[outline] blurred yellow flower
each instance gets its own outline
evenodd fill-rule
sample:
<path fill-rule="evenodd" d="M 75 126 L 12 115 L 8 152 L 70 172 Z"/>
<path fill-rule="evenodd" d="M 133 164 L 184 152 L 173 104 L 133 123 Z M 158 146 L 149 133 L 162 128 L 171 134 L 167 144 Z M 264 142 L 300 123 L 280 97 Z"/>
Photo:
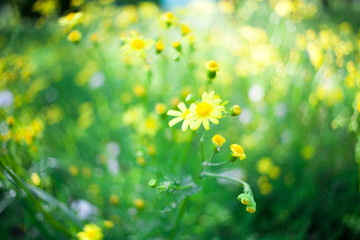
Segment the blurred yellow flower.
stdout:
<path fill-rule="evenodd" d="M 141 166 L 145 166 L 146 164 L 145 158 L 143 156 L 139 156 L 136 158 L 136 162 Z"/>
<path fill-rule="evenodd" d="M 137 199 L 135 199 L 133 203 L 136 208 L 140 210 L 142 210 L 145 206 L 145 201 L 143 199 L 139 198 Z"/>
<path fill-rule="evenodd" d="M 161 40 L 159 40 L 158 42 L 157 40 L 155 47 L 156 47 L 156 51 L 157 53 L 161 53 L 165 48 L 165 46 Z"/>
<path fill-rule="evenodd" d="M 113 222 L 109 220 L 105 220 L 104 222 L 104 226 L 109 229 L 114 227 L 114 223 Z"/>
<path fill-rule="evenodd" d="M 175 23 L 177 19 L 176 19 L 175 15 L 171 12 L 168 12 L 164 13 L 161 17 L 161 18 L 167 25 L 168 26 L 169 26 Z"/>
<path fill-rule="evenodd" d="M 155 110 L 157 114 L 161 115 L 165 114 L 166 110 L 166 105 L 162 103 L 157 103 L 155 106 Z"/>
<path fill-rule="evenodd" d="M 70 13 L 65 16 L 60 18 L 58 22 L 60 26 L 62 26 L 72 28 L 81 22 L 82 18 L 83 18 L 84 14 L 83 12 L 77 12 L 75 13 Z"/>
<path fill-rule="evenodd" d="M 213 60 L 211 60 L 206 63 L 206 67 L 209 71 L 214 72 L 219 71 L 219 67 L 217 62 Z"/>
<path fill-rule="evenodd" d="M 70 165 L 68 171 L 69 169 L 69 173 L 73 176 L 77 176 L 79 172 L 79 171 L 78 167 L 74 165 Z"/>
<path fill-rule="evenodd" d="M 220 105 L 222 99 L 214 99 L 214 91 L 209 92 L 211 93 L 204 92 L 202 96 L 202 101 L 199 103 L 192 103 L 189 109 L 190 113 L 186 116 L 186 120 L 190 121 L 190 129 L 194 130 L 198 129 L 202 123 L 206 130 L 209 130 L 209 121 L 215 124 L 219 123 L 218 119 L 222 119 L 222 114 L 225 110 L 224 106 Z"/>
<path fill-rule="evenodd" d="M 144 86 L 140 84 L 136 84 L 133 89 L 134 94 L 138 97 L 142 97 L 145 96 L 146 92 L 145 88 Z"/>
<path fill-rule="evenodd" d="M 83 229 L 83 231 L 78 233 L 77 235 L 79 240 L 102 240 L 103 238 L 103 234 L 101 228 L 94 224 L 87 224 Z"/>
<path fill-rule="evenodd" d="M 126 44 L 122 47 L 122 51 L 123 50 L 125 54 L 134 53 L 136 53 L 142 56 L 143 57 L 145 57 L 145 49 L 149 48 L 154 42 L 153 40 L 145 39 L 135 31 L 131 31 L 129 35 L 129 37 L 123 39 Z"/>
<path fill-rule="evenodd" d="M 263 174 L 267 174 L 270 170 L 271 166 L 272 168 L 272 163 L 270 158 L 266 157 L 264 157 L 260 159 L 257 163 L 257 169 L 258 173 Z"/>
<path fill-rule="evenodd" d="M 181 24 L 181 32 L 183 36 L 184 36 L 190 33 L 191 31 L 191 30 L 187 24 Z"/>
<path fill-rule="evenodd" d="M 15 120 L 14 116 L 8 116 L 6 119 L 7 124 L 11 126 L 14 125 L 15 121 Z"/>
<path fill-rule="evenodd" d="M 72 42 L 77 43 L 81 40 L 82 36 L 81 32 L 77 30 L 73 30 L 73 31 L 69 33 L 68 38 L 67 36 L 68 41 Z"/>
<path fill-rule="evenodd" d="M 32 173 L 31 176 L 31 181 L 35 186 L 39 186 L 41 182 L 39 175 L 36 173 Z"/>
<path fill-rule="evenodd" d="M 109 198 L 109 200 L 110 204 L 114 205 L 118 205 L 119 203 L 119 197 L 117 195 L 113 194 L 111 194 Z"/>
<path fill-rule="evenodd" d="M 174 41 L 173 40 L 172 45 L 177 51 L 181 52 L 182 48 L 181 43 L 178 41 Z"/>

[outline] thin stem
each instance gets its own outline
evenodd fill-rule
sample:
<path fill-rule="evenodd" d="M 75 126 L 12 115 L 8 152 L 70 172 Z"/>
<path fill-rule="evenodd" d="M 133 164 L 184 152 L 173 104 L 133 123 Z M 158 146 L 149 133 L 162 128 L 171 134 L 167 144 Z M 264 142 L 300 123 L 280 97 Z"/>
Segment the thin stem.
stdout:
<path fill-rule="evenodd" d="M 178 190 L 183 190 L 188 189 L 193 187 L 193 185 L 191 184 L 187 184 L 189 185 L 185 185 L 176 187 L 172 187 L 171 189 Z"/>
<path fill-rule="evenodd" d="M 187 197 L 186 195 L 182 201 L 179 211 L 176 217 L 174 225 L 172 229 L 170 239 L 174 239 L 176 234 L 176 232 L 178 228 L 179 222 L 185 210 L 186 204 L 188 200 L 188 196 Z"/>
<path fill-rule="evenodd" d="M 245 193 L 246 191 L 250 191 L 251 193 L 251 189 L 249 184 L 244 181 L 242 181 L 242 180 L 229 177 L 221 175 L 208 172 L 203 172 L 202 171 L 201 176 L 206 176 L 216 178 L 220 178 L 224 179 L 238 183 L 242 184 L 244 188 Z"/>
<path fill-rule="evenodd" d="M 230 160 L 228 160 L 218 163 L 210 163 L 206 166 L 221 166 L 226 164 L 230 162 Z"/>
<path fill-rule="evenodd" d="M 196 131 L 193 131 L 195 135 L 199 140 L 200 141 L 201 155 L 201 159 L 203 163 L 205 161 L 205 157 L 204 150 L 203 142 L 204 132 L 201 138 L 199 136 Z"/>
<path fill-rule="evenodd" d="M 26 193 L 29 198 L 33 203 L 44 215 L 50 225 L 56 229 L 60 230 L 61 231 L 67 236 L 71 238 L 73 238 L 74 237 L 72 233 L 68 231 L 65 227 L 50 215 L 40 204 L 28 189 L 17 177 L 15 174 L 0 162 L 0 165 L 3 170 L 8 174 L 9 174 L 12 179 L 16 182 L 17 186 L 21 188 Z"/>
<path fill-rule="evenodd" d="M 199 92 L 196 80 L 194 76 L 191 68 L 189 63 L 185 57 L 181 52 L 180 54 L 182 60 L 183 58 L 183 61 L 181 61 L 186 67 L 192 80 L 196 94 L 197 97 L 199 94 Z"/>
<path fill-rule="evenodd" d="M 181 166 L 182 166 L 185 164 L 186 158 L 187 160 L 189 150 L 192 143 L 193 138 L 194 134 L 194 130 L 192 133 L 189 141 L 183 154 L 181 162 Z"/>

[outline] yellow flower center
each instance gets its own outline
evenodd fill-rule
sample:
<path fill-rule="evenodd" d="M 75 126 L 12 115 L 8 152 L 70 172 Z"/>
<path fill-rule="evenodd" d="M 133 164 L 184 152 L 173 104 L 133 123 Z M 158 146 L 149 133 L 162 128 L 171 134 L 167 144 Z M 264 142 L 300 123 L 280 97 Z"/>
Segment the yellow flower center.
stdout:
<path fill-rule="evenodd" d="M 92 238 L 92 237 L 96 236 L 96 231 L 93 229 L 89 229 L 89 230 L 85 232 L 85 233 L 88 238 Z"/>
<path fill-rule="evenodd" d="M 196 113 L 199 115 L 197 116 L 203 117 L 208 116 L 211 110 L 212 109 L 210 104 L 206 102 L 202 102 L 198 104 L 196 108 Z"/>
<path fill-rule="evenodd" d="M 144 48 L 145 47 L 145 43 L 144 40 L 136 38 L 137 39 L 132 40 L 131 45 L 132 48 L 136 50 L 140 50 Z"/>
<path fill-rule="evenodd" d="M 69 13 L 69 14 L 65 16 L 66 20 L 70 21 L 74 19 L 75 15 L 74 13 Z"/>
<path fill-rule="evenodd" d="M 213 60 L 212 60 L 208 62 L 207 65 L 207 69 L 210 71 L 214 72 L 219 70 L 219 67 L 217 62 Z"/>
<path fill-rule="evenodd" d="M 182 114 L 182 118 L 185 119 L 188 114 L 190 113 L 189 109 L 185 110 L 186 111 Z"/>
<path fill-rule="evenodd" d="M 218 66 L 216 62 L 212 61 L 211 63 L 210 61 L 209 67 L 212 68 L 216 68 Z"/>

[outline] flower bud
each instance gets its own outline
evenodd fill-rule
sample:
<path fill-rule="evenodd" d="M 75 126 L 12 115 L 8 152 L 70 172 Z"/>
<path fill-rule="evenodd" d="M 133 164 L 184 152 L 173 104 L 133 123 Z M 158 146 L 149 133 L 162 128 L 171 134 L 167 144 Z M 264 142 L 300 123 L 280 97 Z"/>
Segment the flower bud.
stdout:
<path fill-rule="evenodd" d="M 162 41 L 160 40 L 158 41 L 157 41 L 155 46 L 156 48 L 156 53 L 159 54 L 163 51 L 165 47 Z"/>
<path fill-rule="evenodd" d="M 253 200 L 246 208 L 246 211 L 250 213 L 255 213 L 256 209 L 256 204 Z"/>
<path fill-rule="evenodd" d="M 174 41 L 173 43 L 172 41 L 172 46 L 179 52 L 181 52 L 182 48 L 181 43 L 178 41 Z"/>
<path fill-rule="evenodd" d="M 68 41 L 72 42 L 77 43 L 81 40 L 82 36 L 81 32 L 77 30 L 73 30 L 72 33 L 71 31 L 67 38 L 68 40 Z"/>
<path fill-rule="evenodd" d="M 240 106 L 236 105 L 234 105 L 230 108 L 230 112 L 229 110 L 231 116 L 237 116 L 241 114 L 241 110 Z"/>
<path fill-rule="evenodd" d="M 149 186 L 153 188 L 155 188 L 157 185 L 157 180 L 155 179 L 151 179 L 148 183 Z"/>
<path fill-rule="evenodd" d="M 185 103 L 191 104 L 195 102 L 196 100 L 193 94 L 188 94 L 185 100 L 187 102 Z"/>
<path fill-rule="evenodd" d="M 246 193 L 244 193 L 240 194 L 237 198 L 239 202 L 240 201 L 242 204 L 246 205 L 249 205 L 252 201 L 251 202 L 251 197 L 250 195 Z"/>
<path fill-rule="evenodd" d="M 215 78 L 216 76 L 216 71 L 209 71 L 208 69 L 207 73 L 207 77 L 211 80 Z"/>

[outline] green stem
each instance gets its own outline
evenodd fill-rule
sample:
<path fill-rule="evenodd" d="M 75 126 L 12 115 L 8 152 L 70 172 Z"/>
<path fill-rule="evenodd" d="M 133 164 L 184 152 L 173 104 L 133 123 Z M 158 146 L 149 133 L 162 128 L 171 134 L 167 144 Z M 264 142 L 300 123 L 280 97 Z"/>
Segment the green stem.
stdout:
<path fill-rule="evenodd" d="M 214 150 L 210 158 L 209 159 L 209 160 L 202 162 L 202 166 L 201 167 L 198 175 L 201 177 L 201 173 L 205 168 L 207 166 L 210 164 L 214 157 L 217 152 Z"/>
<path fill-rule="evenodd" d="M 196 131 L 193 131 L 195 135 L 199 140 L 200 141 L 201 155 L 201 159 L 203 163 L 205 160 L 204 148 L 203 143 L 203 141 L 204 133 L 201 138 L 199 136 Z"/>
<path fill-rule="evenodd" d="M 190 139 L 183 154 L 181 162 L 181 166 L 182 166 L 185 164 L 186 158 L 187 160 L 189 150 L 192 143 L 193 138 L 194 134 L 194 132 L 192 132 Z"/>
<path fill-rule="evenodd" d="M 244 188 L 244 191 L 247 192 L 247 191 L 251 192 L 251 189 L 249 184 L 244 181 L 242 181 L 242 180 L 229 177 L 221 175 L 208 172 L 203 172 L 202 171 L 201 176 L 204 176 L 216 178 L 220 178 L 224 179 L 238 183 L 242 184 Z"/>
<path fill-rule="evenodd" d="M 178 190 L 182 190 L 191 188 L 194 186 L 192 184 L 187 184 L 189 185 L 177 186 L 179 187 L 174 187 L 171 189 Z"/>
<path fill-rule="evenodd" d="M 193 74 L 193 72 L 191 68 L 189 63 L 185 57 L 181 52 L 180 55 L 182 60 L 183 58 L 183 61 L 181 61 L 186 67 L 189 73 L 191 79 L 193 83 L 195 92 L 196 92 L 196 96 L 199 96 L 199 92 L 196 80 Z"/>
<path fill-rule="evenodd" d="M 176 217 L 174 225 L 172 229 L 170 239 L 174 239 L 176 234 L 176 232 L 178 228 L 179 222 L 185 210 L 186 204 L 188 200 L 188 196 L 187 197 L 186 195 L 182 201 L 179 211 Z"/>
<path fill-rule="evenodd" d="M 230 162 L 230 160 L 228 160 L 218 163 L 210 163 L 206 166 L 221 166 L 226 164 Z"/>
<path fill-rule="evenodd" d="M 55 219 L 46 211 L 45 210 L 28 189 L 18 178 L 15 174 L 0 162 L 0 165 L 3 170 L 12 178 L 17 185 L 19 187 L 26 193 L 29 198 L 33 203 L 44 215 L 50 225 L 56 229 L 61 231 L 67 236 L 71 238 L 74 238 L 73 234 L 67 230 L 64 226 Z"/>

